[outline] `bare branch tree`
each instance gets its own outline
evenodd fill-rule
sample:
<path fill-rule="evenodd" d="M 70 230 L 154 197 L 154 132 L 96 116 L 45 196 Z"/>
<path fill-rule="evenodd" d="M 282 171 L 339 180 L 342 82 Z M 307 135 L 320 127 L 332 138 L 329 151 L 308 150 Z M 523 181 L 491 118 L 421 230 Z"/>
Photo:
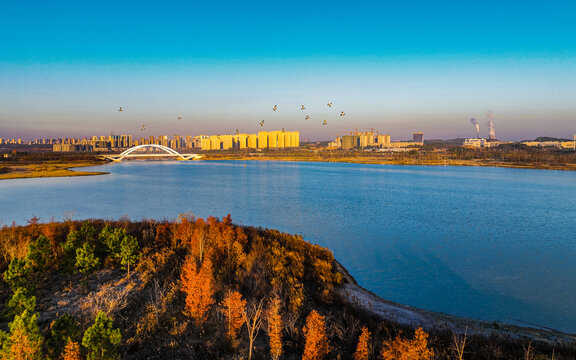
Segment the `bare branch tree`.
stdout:
<path fill-rule="evenodd" d="M 259 303 L 252 303 L 248 305 L 246 309 L 243 313 L 243 315 L 248 333 L 249 341 L 249 355 L 248 359 L 251 360 L 252 357 L 253 345 L 255 338 L 257 337 L 262 325 L 262 320 L 263 302 L 261 299 Z"/>
<path fill-rule="evenodd" d="M 534 358 L 534 350 L 531 344 L 531 342 L 529 342 L 526 348 L 523 345 L 524 353 L 524 359 L 527 360 L 533 360 Z"/>
<path fill-rule="evenodd" d="M 166 284 L 161 286 L 158 280 L 154 279 L 152 284 L 152 288 L 149 294 L 150 300 L 150 306 L 154 313 L 157 325 L 159 323 L 159 314 L 163 306 L 163 303 L 166 291 Z"/>
<path fill-rule="evenodd" d="M 465 351 L 465 347 L 467 343 L 467 326 L 464 333 L 462 336 L 455 334 L 454 332 L 453 335 L 452 348 L 451 349 L 454 353 L 456 356 L 458 360 L 463 360 L 463 358 Z"/>

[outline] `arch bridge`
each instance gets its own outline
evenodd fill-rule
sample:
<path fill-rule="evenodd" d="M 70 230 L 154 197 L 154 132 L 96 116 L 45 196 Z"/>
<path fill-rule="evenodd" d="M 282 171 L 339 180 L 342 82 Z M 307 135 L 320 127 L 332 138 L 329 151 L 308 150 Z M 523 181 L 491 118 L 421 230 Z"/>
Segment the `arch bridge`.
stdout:
<path fill-rule="evenodd" d="M 203 157 L 203 155 L 193 154 L 181 154 L 174 150 L 168 147 L 162 145 L 150 144 L 141 145 L 135 146 L 126 150 L 119 154 L 115 155 L 101 155 L 100 158 L 110 161 L 120 162 L 126 158 L 139 158 L 137 157 L 145 158 L 168 157 L 175 157 L 179 160 L 190 160 L 199 159 Z M 137 151 L 142 149 L 155 149 L 163 151 L 165 153 L 134 153 Z"/>

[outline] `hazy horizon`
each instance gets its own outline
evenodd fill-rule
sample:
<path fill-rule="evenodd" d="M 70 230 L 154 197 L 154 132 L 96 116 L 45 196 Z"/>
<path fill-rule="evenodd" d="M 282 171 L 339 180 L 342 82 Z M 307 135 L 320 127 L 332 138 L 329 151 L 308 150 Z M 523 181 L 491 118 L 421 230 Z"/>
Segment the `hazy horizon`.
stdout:
<path fill-rule="evenodd" d="M 115 3 L 106 1 L 90 4 L 67 1 L 52 3 L 32 1 L 1 5 L 0 18 L 0 138 L 73 137 L 129 133 L 136 137 L 166 134 L 198 135 L 282 129 L 299 130 L 303 140 L 328 140 L 357 128 L 361 131 L 372 128 L 390 134 L 393 139 L 409 139 L 414 131 L 423 131 L 426 139 L 437 138 L 475 137 L 475 130 L 468 120 L 473 117 L 480 121 L 481 136 L 487 137 L 485 112 L 492 110 L 498 140 L 519 140 L 545 136 L 571 138 L 576 131 L 574 96 L 576 92 L 576 26 L 572 18 L 576 5 L 568 1 L 507 3 L 487 1 L 481 3 L 408 1 L 403 3 L 367 2 L 353 5 L 345 1 L 272 3 L 219 1 L 208 4 L 181 2 L 162 4 L 149 1 Z"/>

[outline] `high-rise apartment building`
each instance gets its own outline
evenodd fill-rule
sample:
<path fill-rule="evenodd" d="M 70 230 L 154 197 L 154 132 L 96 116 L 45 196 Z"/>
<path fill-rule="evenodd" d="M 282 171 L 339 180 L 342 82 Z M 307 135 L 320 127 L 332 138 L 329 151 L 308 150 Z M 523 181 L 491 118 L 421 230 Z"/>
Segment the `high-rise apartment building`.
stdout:
<path fill-rule="evenodd" d="M 202 135 L 194 137 L 194 146 L 202 148 L 204 150 L 222 150 L 253 148 L 268 149 L 277 149 L 289 147 L 299 147 L 299 132 L 277 131 L 267 132 L 263 131 L 256 134 L 215 135 L 208 136 Z"/>
<path fill-rule="evenodd" d="M 258 136 L 255 134 L 249 134 L 247 137 L 247 148 L 257 148 L 258 146 Z"/>
<path fill-rule="evenodd" d="M 417 132 L 413 133 L 413 142 L 422 143 L 423 143 L 423 132 Z"/>
<path fill-rule="evenodd" d="M 345 135 L 343 136 L 342 137 L 342 142 L 341 140 L 342 145 L 342 149 L 350 149 L 359 146 L 358 137 L 359 136 L 353 135 Z"/>

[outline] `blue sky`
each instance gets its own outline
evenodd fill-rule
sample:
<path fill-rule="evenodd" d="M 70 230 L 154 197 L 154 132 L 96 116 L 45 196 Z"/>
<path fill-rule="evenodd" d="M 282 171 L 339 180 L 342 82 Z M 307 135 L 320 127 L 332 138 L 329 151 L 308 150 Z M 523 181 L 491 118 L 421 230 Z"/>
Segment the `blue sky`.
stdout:
<path fill-rule="evenodd" d="M 521 139 L 544 135 L 570 137 L 576 130 L 576 4 L 572 1 L 433 1 L 292 1 L 288 2 L 240 1 L 133 1 L 2 1 L 0 5 L 0 137 L 87 136 L 126 133 L 136 135 L 209 134 L 281 129 L 300 130 L 302 139 L 325 140 L 354 129 L 374 128 L 391 134 L 393 139 L 408 139 L 413 131 L 424 131 L 426 138 L 448 138 L 475 134 L 469 117 L 480 119 L 482 134 L 486 136 L 484 112 L 493 110 L 498 139 Z M 258 126 L 265 119 L 265 128 Z M 331 100 L 333 108 L 325 106 Z"/>

